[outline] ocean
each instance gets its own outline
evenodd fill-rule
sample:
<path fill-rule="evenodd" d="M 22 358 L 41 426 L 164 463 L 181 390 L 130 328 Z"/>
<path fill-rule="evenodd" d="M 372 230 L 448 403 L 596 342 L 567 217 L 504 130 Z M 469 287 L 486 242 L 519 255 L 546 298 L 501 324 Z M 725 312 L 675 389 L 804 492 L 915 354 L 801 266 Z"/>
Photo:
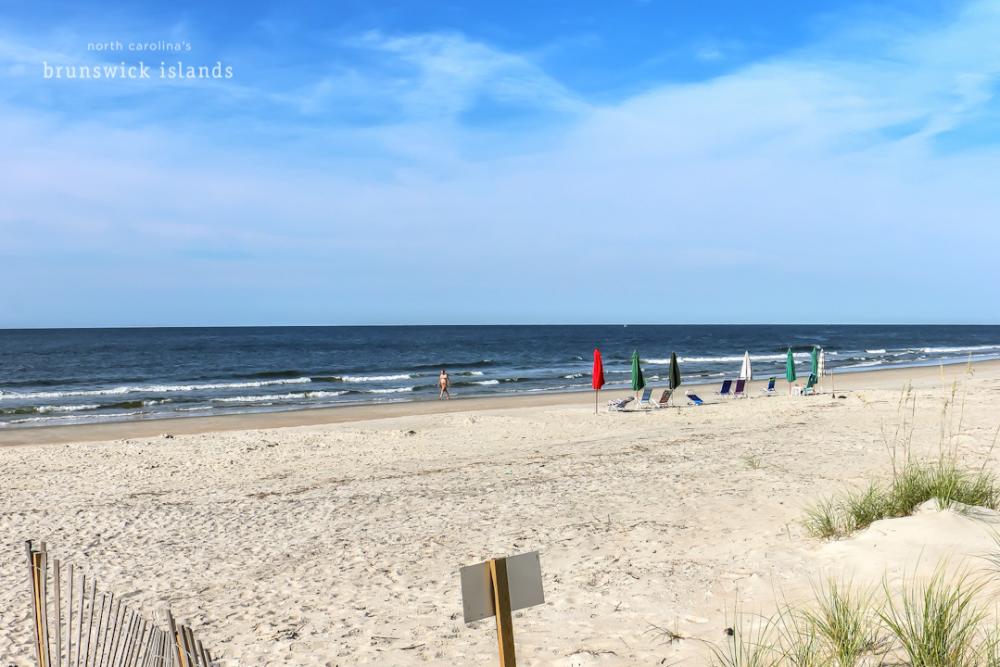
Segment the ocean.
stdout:
<path fill-rule="evenodd" d="M 437 375 L 443 367 L 451 374 L 454 396 L 476 396 L 589 389 L 593 347 L 601 347 L 608 388 L 628 387 L 630 354 L 638 349 L 648 383 L 661 383 L 671 352 L 677 352 L 685 384 L 713 383 L 738 374 L 744 350 L 750 350 L 756 377 L 783 376 L 786 348 L 793 347 L 801 372 L 808 373 L 809 351 L 814 344 L 826 348 L 828 368 L 837 373 L 906 366 L 1000 359 L 1000 326 L 682 325 L 585 325 L 577 326 L 421 326 L 0 330 L 0 428 L 280 410 L 351 404 L 437 398 Z"/>

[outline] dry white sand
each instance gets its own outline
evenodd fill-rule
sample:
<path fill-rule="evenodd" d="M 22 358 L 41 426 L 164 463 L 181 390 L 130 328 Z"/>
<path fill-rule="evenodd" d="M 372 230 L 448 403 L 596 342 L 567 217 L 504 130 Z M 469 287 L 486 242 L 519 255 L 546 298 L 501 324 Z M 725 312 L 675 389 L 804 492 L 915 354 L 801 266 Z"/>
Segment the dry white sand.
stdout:
<path fill-rule="evenodd" d="M 745 609 L 772 611 L 776 598 L 804 599 L 822 574 L 878 580 L 887 569 L 898 578 L 944 558 L 972 561 L 992 548 L 991 523 L 936 510 L 878 524 L 849 540 L 825 543 L 807 536 L 801 524 L 804 507 L 826 493 L 890 472 L 883 432 L 899 423 L 897 403 L 906 378 L 913 378 L 917 403 L 914 449 L 923 454 L 937 451 L 943 406 L 957 380 L 962 422 L 953 426 L 963 457 L 998 468 L 990 448 L 999 422 L 1000 368 L 981 363 L 970 378 L 962 366 L 837 377 L 844 398 L 775 396 L 640 413 L 595 415 L 586 395 L 539 407 L 499 402 L 473 410 L 262 430 L 201 433 L 89 443 L 32 445 L 0 449 L 0 665 L 29 665 L 32 659 L 24 539 L 46 540 L 55 555 L 89 567 L 102 583 L 149 611 L 164 603 L 197 630 L 227 665 L 484 665 L 497 661 L 493 622 L 462 623 L 458 567 L 498 555 L 540 550 L 547 603 L 515 614 L 518 659 L 525 665 L 706 664 L 704 640 L 719 641 L 737 598 Z M 688 638 L 669 644 L 658 628 L 667 628 Z M 155 426 L 170 433 L 170 421 Z"/>

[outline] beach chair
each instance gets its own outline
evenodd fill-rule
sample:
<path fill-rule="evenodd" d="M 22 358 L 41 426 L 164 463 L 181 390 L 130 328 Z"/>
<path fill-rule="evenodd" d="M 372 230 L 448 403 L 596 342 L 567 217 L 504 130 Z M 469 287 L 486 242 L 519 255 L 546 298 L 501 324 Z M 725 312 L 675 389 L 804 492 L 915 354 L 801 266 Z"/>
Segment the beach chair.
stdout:
<path fill-rule="evenodd" d="M 695 394 L 689 392 L 686 396 L 689 402 L 689 405 L 701 406 L 705 402 L 701 399 Z"/>
<path fill-rule="evenodd" d="M 733 398 L 746 397 L 745 389 L 747 381 L 744 379 L 740 379 L 736 381 L 735 387 L 733 391 Z"/>
<path fill-rule="evenodd" d="M 616 411 L 624 411 L 625 407 L 634 400 L 634 397 L 630 396 L 624 398 L 612 400 L 608 402 L 608 408 L 609 412 Z"/>
<path fill-rule="evenodd" d="M 762 393 L 770 394 L 775 392 L 776 377 L 770 377 L 768 383 L 767 387 L 761 390 Z"/>
<path fill-rule="evenodd" d="M 717 394 L 722 397 L 731 396 L 731 389 L 733 381 L 729 379 L 724 380 L 720 389 Z"/>
<path fill-rule="evenodd" d="M 651 406 L 655 408 L 663 408 L 667 407 L 667 406 L 672 394 L 672 390 L 668 389 L 664 389 L 658 401 L 651 401 Z"/>
<path fill-rule="evenodd" d="M 651 398 L 653 390 L 650 386 L 644 389 L 637 405 L 640 408 L 651 408 L 653 407 Z"/>
<path fill-rule="evenodd" d="M 802 389 L 801 395 L 811 395 L 815 393 L 815 386 L 817 383 L 817 379 L 814 374 L 810 374 L 806 386 Z"/>

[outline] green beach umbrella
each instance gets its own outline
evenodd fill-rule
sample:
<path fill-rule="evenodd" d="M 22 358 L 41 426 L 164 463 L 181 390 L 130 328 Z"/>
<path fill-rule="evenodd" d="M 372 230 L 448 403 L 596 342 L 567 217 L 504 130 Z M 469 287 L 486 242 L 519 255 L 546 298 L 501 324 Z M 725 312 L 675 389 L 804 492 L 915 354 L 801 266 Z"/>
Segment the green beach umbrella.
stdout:
<path fill-rule="evenodd" d="M 639 356 L 637 350 L 633 352 L 631 363 L 631 386 L 634 391 L 641 391 L 645 386 L 644 376 L 641 369 Z"/>
<path fill-rule="evenodd" d="M 816 379 L 817 382 L 820 376 L 819 369 L 819 347 L 814 345 L 812 349 L 811 356 L 811 373 Z"/>
<path fill-rule="evenodd" d="M 681 377 L 677 357 L 675 352 L 672 352 L 671 355 L 669 369 L 669 387 L 672 391 L 681 385 Z"/>
<path fill-rule="evenodd" d="M 792 349 L 789 347 L 787 352 L 786 369 L 786 379 L 789 384 L 789 393 L 791 393 L 791 383 L 795 382 L 796 378 L 795 365 Z"/>

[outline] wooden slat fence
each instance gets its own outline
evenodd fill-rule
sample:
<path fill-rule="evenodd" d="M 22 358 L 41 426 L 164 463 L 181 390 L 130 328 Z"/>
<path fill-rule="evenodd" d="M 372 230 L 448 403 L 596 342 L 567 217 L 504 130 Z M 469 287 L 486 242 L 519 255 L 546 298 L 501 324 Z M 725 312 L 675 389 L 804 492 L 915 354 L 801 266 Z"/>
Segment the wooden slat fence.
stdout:
<path fill-rule="evenodd" d="M 217 667 L 209 652 L 189 627 L 178 625 L 168 609 L 165 621 L 158 624 L 111 593 L 99 591 L 96 579 L 73 565 L 50 558 L 44 542 L 34 544 L 29 540 L 26 545 L 30 577 L 34 621 L 33 628 L 38 667 Z"/>

